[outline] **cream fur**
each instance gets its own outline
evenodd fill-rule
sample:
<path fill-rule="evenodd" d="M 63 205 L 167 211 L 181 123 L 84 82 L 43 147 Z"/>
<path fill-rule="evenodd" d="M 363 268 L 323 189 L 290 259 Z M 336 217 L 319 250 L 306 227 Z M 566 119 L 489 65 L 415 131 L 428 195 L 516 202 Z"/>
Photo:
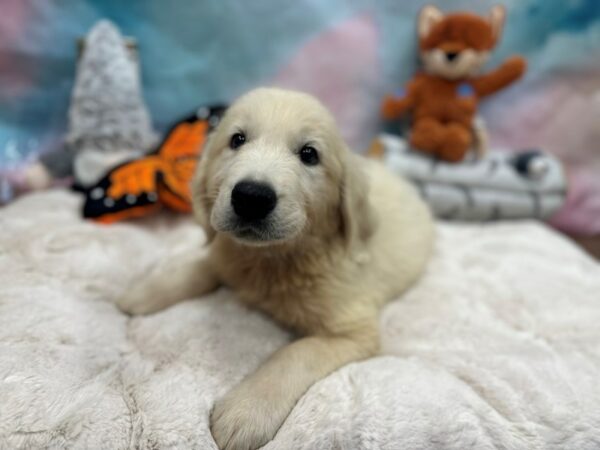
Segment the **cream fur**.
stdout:
<path fill-rule="evenodd" d="M 234 288 L 242 302 L 265 312 L 283 325 L 296 331 L 301 338 L 277 352 L 261 367 L 216 403 L 211 416 L 211 430 L 220 449 L 255 449 L 272 438 L 299 399 L 313 383 L 347 363 L 373 356 L 379 350 L 378 313 L 383 304 L 407 289 L 421 273 L 428 259 L 433 239 L 433 228 L 429 212 L 413 189 L 378 163 L 353 155 L 341 140 L 333 119 L 318 101 L 305 94 L 273 89 L 258 89 L 244 96 L 231 107 L 208 142 L 194 185 L 196 214 L 210 238 L 209 255 L 177 262 L 171 270 L 156 274 L 135 287 L 117 302 L 124 311 L 136 314 L 150 313 L 191 297 L 206 293 L 223 284 Z M 280 199 L 273 216 L 273 229 L 260 240 L 245 240 L 231 225 L 230 191 L 236 182 L 249 177 L 272 184 Z M 313 167 L 304 166 L 297 157 L 297 150 L 308 140 L 319 150 L 320 164 Z M 228 147 L 231 134 L 241 129 L 248 135 L 248 143 L 235 152 Z"/>

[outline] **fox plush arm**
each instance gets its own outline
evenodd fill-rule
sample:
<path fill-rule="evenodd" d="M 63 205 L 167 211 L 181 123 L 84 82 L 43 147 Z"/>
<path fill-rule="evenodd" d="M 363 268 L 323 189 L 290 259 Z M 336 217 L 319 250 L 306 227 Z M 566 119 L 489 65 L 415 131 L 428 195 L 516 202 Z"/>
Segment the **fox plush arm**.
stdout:
<path fill-rule="evenodd" d="M 413 108 L 416 101 L 416 97 L 417 83 L 415 81 L 408 83 L 406 89 L 402 89 L 394 95 L 388 95 L 384 98 L 381 109 L 382 116 L 387 120 L 396 119 L 400 117 Z"/>
<path fill-rule="evenodd" d="M 524 58 L 517 56 L 513 56 L 507 60 L 499 67 L 495 70 L 485 75 L 478 77 L 473 80 L 472 85 L 479 97 L 482 97 L 490 95 L 500 90 L 509 85 L 521 77 L 524 73 L 526 69 L 526 62 Z"/>

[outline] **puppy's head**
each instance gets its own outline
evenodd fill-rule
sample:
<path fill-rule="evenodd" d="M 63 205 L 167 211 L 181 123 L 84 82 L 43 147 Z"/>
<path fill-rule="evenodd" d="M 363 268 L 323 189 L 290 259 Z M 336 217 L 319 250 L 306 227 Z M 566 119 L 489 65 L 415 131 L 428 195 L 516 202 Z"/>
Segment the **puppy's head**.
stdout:
<path fill-rule="evenodd" d="M 367 196 L 366 179 L 358 167 L 351 163 L 352 158 L 338 132 L 332 117 L 318 101 L 309 95 L 290 91 L 261 88 L 246 94 L 231 106 L 207 142 L 194 183 L 194 205 L 196 216 L 204 227 L 210 240 L 217 233 L 225 233 L 242 245 L 264 246 L 296 241 L 308 236 L 332 239 L 339 235 L 349 242 L 366 237 L 372 225 Z"/>
<path fill-rule="evenodd" d="M 505 10 L 501 5 L 493 8 L 488 18 L 482 17 L 468 13 L 458 13 L 446 15 L 434 6 L 427 6 L 422 9 L 419 17 L 418 28 L 420 43 L 420 52 L 425 70 L 434 75 L 449 79 L 460 79 L 474 76 L 488 60 L 490 52 L 499 40 L 505 17 Z"/>

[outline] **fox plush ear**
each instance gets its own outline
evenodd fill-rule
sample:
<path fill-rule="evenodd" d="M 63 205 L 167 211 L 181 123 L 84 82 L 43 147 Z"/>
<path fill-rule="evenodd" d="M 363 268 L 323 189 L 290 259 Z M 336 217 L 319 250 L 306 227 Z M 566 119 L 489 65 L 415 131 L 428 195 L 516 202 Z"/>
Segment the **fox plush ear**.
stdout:
<path fill-rule="evenodd" d="M 418 33 L 420 38 L 424 38 L 428 36 L 433 26 L 440 22 L 444 17 L 443 12 L 436 7 L 432 5 L 426 5 L 421 11 L 419 15 L 418 24 Z"/>
<path fill-rule="evenodd" d="M 506 15 L 506 10 L 503 5 L 498 5 L 493 7 L 490 13 L 489 20 L 492 30 L 492 35 L 495 43 L 500 39 Z"/>

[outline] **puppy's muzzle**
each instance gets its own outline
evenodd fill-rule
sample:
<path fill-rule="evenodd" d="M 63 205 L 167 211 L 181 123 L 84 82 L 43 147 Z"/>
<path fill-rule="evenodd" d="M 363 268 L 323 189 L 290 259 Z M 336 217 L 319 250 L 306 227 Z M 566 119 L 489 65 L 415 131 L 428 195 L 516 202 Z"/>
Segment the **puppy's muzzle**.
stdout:
<path fill-rule="evenodd" d="M 241 181 L 236 184 L 233 189 L 231 195 L 231 204 L 236 215 L 241 219 L 245 221 L 257 221 L 266 218 L 274 209 L 277 203 L 277 195 L 273 188 L 267 184 L 250 181 Z"/>

